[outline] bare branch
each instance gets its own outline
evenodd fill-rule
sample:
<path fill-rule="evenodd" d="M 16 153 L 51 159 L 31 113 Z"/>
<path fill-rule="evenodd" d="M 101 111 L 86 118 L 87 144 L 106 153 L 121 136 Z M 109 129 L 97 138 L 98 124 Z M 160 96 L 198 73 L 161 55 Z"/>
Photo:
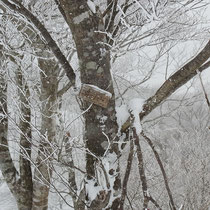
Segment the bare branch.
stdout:
<path fill-rule="evenodd" d="M 123 209 L 125 199 L 127 192 L 127 186 L 131 170 L 133 160 L 134 150 L 134 145 L 132 139 L 130 141 L 130 151 L 128 157 L 126 170 L 122 185 L 122 192 L 120 204 L 120 209 Z"/>
<path fill-rule="evenodd" d="M 141 120 L 150 113 L 160 104 L 179 88 L 183 85 L 185 84 L 197 74 L 197 71 L 201 72 L 206 69 L 210 66 L 210 62 L 209 60 L 206 64 L 205 62 L 209 59 L 210 55 L 210 39 L 208 42 L 201 52 L 181 68 L 164 82 L 162 86 L 161 86 L 153 96 L 146 100 L 146 101 L 143 107 L 143 111 L 139 114 L 139 116 Z M 130 120 L 129 118 L 124 124 L 122 127 L 121 132 L 125 132 L 130 126 L 131 125 Z"/>
<path fill-rule="evenodd" d="M 139 137 L 137 134 L 135 127 L 132 128 L 133 131 L 133 135 L 134 141 L 137 151 L 138 164 L 140 179 L 141 179 L 143 195 L 144 200 L 143 205 L 143 209 L 147 209 L 149 201 L 150 200 L 149 197 L 147 183 L 146 175 L 145 174 L 144 163 L 143 156 L 140 144 Z"/>
<path fill-rule="evenodd" d="M 55 56 L 65 71 L 69 79 L 73 86 L 75 83 L 75 79 L 76 77 L 73 69 L 69 63 L 66 58 L 63 54 L 58 46 L 49 33 L 42 23 L 39 21 L 37 17 L 36 17 L 20 3 L 18 1 L 14 0 L 11 0 L 15 3 L 13 4 L 12 4 L 7 0 L 1 0 L 3 3 L 5 5 L 10 8 L 10 9 L 15 11 L 22 15 L 34 24 L 35 26 L 40 32 L 46 41 L 48 46 L 49 46 Z"/>
<path fill-rule="evenodd" d="M 30 158 L 31 160 L 31 152 L 32 138 L 31 119 L 31 115 L 30 100 L 30 91 L 27 83 L 25 79 L 22 71 L 20 66 L 19 65 L 16 74 L 16 82 L 18 87 L 18 91 L 20 103 L 20 109 L 19 126 L 21 131 L 20 138 L 20 149 L 21 147 L 19 159 L 20 175 L 21 182 L 20 183 L 20 194 L 18 198 L 18 203 L 20 203 L 22 207 L 23 208 L 28 206 L 32 207 L 32 200 L 33 194 L 32 196 L 33 189 L 32 176 L 31 163 Z"/>
<path fill-rule="evenodd" d="M 141 134 L 145 139 L 151 148 L 154 154 L 159 166 L 163 176 L 165 185 L 170 201 L 171 207 L 172 205 L 172 210 L 176 210 L 176 209 L 173 199 L 172 193 L 170 189 L 167 176 L 163 165 L 159 155 L 155 148 L 155 147 L 150 138 L 145 135 L 143 131 L 142 130 Z"/>
<path fill-rule="evenodd" d="M 18 195 L 17 187 L 18 189 L 18 184 L 17 186 L 19 176 L 17 171 L 15 167 L 9 150 L 8 139 L 8 123 L 7 102 L 7 83 L 5 78 L 5 74 L 6 70 L 4 72 L 4 65 L 3 61 L 4 56 L 2 52 L 0 50 L 0 66 L 2 67 L 2 71 L 0 71 L 0 169 L 7 184 L 10 190 L 14 195 Z M 0 49 L 3 49 L 2 45 L 0 45 Z"/>
<path fill-rule="evenodd" d="M 59 1 L 58 0 L 54 0 L 56 4 L 57 5 L 60 12 L 64 18 L 67 23 L 67 18 L 65 13 L 62 7 L 61 6 Z"/>

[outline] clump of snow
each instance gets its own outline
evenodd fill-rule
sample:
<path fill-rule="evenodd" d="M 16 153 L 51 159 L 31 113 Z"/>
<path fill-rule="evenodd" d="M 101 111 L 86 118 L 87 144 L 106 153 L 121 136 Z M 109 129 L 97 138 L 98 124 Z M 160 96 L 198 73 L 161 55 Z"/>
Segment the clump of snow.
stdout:
<path fill-rule="evenodd" d="M 107 207 L 111 206 L 111 205 L 113 201 L 116 197 L 116 190 L 114 193 L 113 189 L 115 181 L 115 179 L 117 175 L 118 161 L 117 162 L 118 158 L 117 155 L 114 153 L 108 153 L 106 156 L 101 159 L 103 165 L 106 172 L 106 173 L 110 187 L 109 185 L 109 189 L 111 189 L 111 193 L 109 203 L 107 206 Z M 110 172 L 108 171 L 113 170 L 113 174 L 108 173 Z M 106 190 L 106 187 L 105 188 Z"/>
<path fill-rule="evenodd" d="M 129 105 L 129 109 L 131 113 L 134 117 L 134 123 L 133 125 L 136 129 L 137 134 L 140 134 L 142 130 L 142 127 L 140 122 L 139 113 L 142 111 L 143 107 L 145 101 L 141 98 L 135 98 L 131 100 L 130 101 L 128 107 Z"/>
<path fill-rule="evenodd" d="M 104 48 L 100 48 L 101 57 L 102 57 L 106 56 L 107 52 L 108 51 Z"/>
<path fill-rule="evenodd" d="M 116 114 L 117 120 L 119 131 L 120 131 L 122 126 L 126 121 L 129 117 L 130 116 L 127 105 L 124 104 L 118 107 L 116 107 Z"/>
<path fill-rule="evenodd" d="M 140 124 L 139 114 L 142 110 L 144 102 L 145 102 L 144 99 L 140 98 L 135 98 L 131 100 L 130 100 L 128 104 L 129 105 L 124 104 L 118 107 L 116 107 L 116 114 L 118 126 L 120 131 L 122 126 L 130 116 L 130 113 L 135 117 L 133 126 L 136 128 L 137 135 L 138 134 L 142 131 L 141 122 Z"/>
<path fill-rule="evenodd" d="M 92 201 L 93 201 L 102 189 L 102 186 L 95 186 L 96 184 L 97 183 L 93 180 L 87 180 L 86 187 L 86 191 L 88 196 L 91 202 Z"/>
<path fill-rule="evenodd" d="M 87 2 L 87 3 L 91 11 L 95 14 L 96 12 L 96 7 L 93 1 L 89 0 Z"/>

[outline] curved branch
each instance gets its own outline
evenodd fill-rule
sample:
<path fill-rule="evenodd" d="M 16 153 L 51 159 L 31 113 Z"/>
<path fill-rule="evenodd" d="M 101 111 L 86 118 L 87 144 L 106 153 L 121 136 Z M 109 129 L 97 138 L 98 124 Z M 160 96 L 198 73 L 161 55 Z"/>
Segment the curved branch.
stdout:
<path fill-rule="evenodd" d="M 205 63 L 205 68 L 204 68 L 200 67 L 209 59 L 210 55 L 210 40 L 199 54 L 180 69 L 175 73 L 167 80 L 166 80 L 163 84 L 157 91 L 154 96 L 150 97 L 146 102 L 144 106 L 143 111 L 140 115 L 141 119 L 148 114 L 173 93 L 180 87 L 185 84 L 197 74 L 197 70 L 201 71 L 208 67 L 209 67 L 209 61 L 206 65 Z"/>
<path fill-rule="evenodd" d="M 163 84 L 157 91 L 153 96 L 146 100 L 146 101 L 143 107 L 143 111 L 139 114 L 139 116 L 141 120 L 150 113 L 159 105 L 180 87 L 185 84 L 197 74 L 197 71 L 201 72 L 206 69 L 210 66 L 210 61 L 207 60 L 210 58 L 210 39 L 208 42 L 201 52 L 181 68 L 165 81 Z M 127 119 L 127 120 L 124 124 L 121 129 L 121 132 L 126 132 L 127 129 L 131 126 L 130 119 Z"/>
<path fill-rule="evenodd" d="M 3 3 L 5 5 L 16 12 L 23 15 L 26 18 L 33 23 L 36 28 L 37 28 L 44 38 L 46 40 L 47 44 L 52 51 L 55 56 L 65 71 L 72 85 L 74 85 L 76 76 L 73 69 L 69 63 L 66 58 L 63 54 L 58 46 L 49 33 L 42 23 L 39 21 L 37 17 L 36 17 L 20 3 L 16 0 L 12 0 L 12 1 L 14 4 L 11 3 L 7 0 L 1 0 Z"/>

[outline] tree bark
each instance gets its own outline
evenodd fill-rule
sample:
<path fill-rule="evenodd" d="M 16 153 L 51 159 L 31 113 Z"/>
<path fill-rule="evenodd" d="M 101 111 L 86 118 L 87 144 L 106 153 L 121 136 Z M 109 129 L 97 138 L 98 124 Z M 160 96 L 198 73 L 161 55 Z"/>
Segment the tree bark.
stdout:
<path fill-rule="evenodd" d="M 55 60 L 46 59 L 39 59 L 38 62 L 41 71 L 40 75 L 41 79 L 41 94 L 40 99 L 42 104 L 41 113 L 41 134 L 40 138 L 38 154 L 36 162 L 36 167 L 34 173 L 34 177 L 33 200 L 33 206 L 32 210 L 44 210 L 48 208 L 48 197 L 50 188 L 52 173 L 52 169 L 51 164 L 53 151 L 52 150 L 51 143 L 54 143 L 56 138 L 56 119 L 57 103 L 58 81 L 58 74 L 59 70 Z"/>
<path fill-rule="evenodd" d="M 5 180 L 10 190 L 13 194 L 16 199 L 17 199 L 18 195 L 18 186 L 17 184 L 19 179 L 19 175 L 15 167 L 11 157 L 9 149 L 7 131 L 8 133 L 8 122 L 7 101 L 7 88 L 6 71 L 6 67 L 5 63 L 3 63 L 6 59 L 3 54 L 1 50 L 4 48 L 0 45 L 0 169 Z"/>
<path fill-rule="evenodd" d="M 114 160 L 112 164 L 117 161 L 119 153 L 117 145 L 112 142 L 117 140 L 117 133 L 118 129 L 116 121 L 115 110 L 115 99 L 110 67 L 110 55 L 109 50 L 106 45 L 106 36 L 99 31 L 105 31 L 102 16 L 96 7 L 95 14 L 88 6 L 87 1 L 83 0 L 79 1 L 73 0 L 68 1 L 64 0 L 60 0 L 60 4 L 64 10 L 67 22 L 71 30 L 76 45 L 80 68 L 81 78 L 81 82 L 84 84 L 90 84 L 98 87 L 112 94 L 112 97 L 107 108 L 104 108 L 93 104 L 91 108 L 84 114 L 85 122 L 85 134 L 84 139 L 86 142 L 86 147 L 88 151 L 86 156 L 87 162 L 86 161 L 87 179 L 88 181 L 93 179 L 96 175 L 94 166 L 98 161 L 96 157 L 100 158 L 104 157 L 104 155 L 108 157 L 111 152 L 114 157 Z M 112 166 L 108 172 L 109 176 L 115 176 L 115 179 L 113 189 L 107 189 L 112 191 L 111 195 L 114 199 L 113 205 L 106 208 L 108 208 L 117 210 L 119 205 L 119 193 L 121 187 L 119 175 L 119 170 L 118 166 Z M 98 210 L 106 207 L 107 203 L 98 200 L 97 202 Z M 84 105 L 83 109 L 86 110 L 91 104 L 84 101 Z M 93 209 L 93 202 L 88 201 Z M 109 143 L 109 141 L 112 145 L 112 147 L 108 148 Z M 109 152 L 105 154 L 106 149 L 109 149 Z M 97 180 L 95 185 L 98 185 Z M 105 193 L 108 197 L 108 192 Z"/>
<path fill-rule="evenodd" d="M 19 195 L 17 199 L 18 208 L 21 210 L 31 210 L 32 206 L 33 188 L 32 176 L 31 165 L 31 143 L 32 139 L 31 124 L 31 115 L 30 104 L 29 99 L 30 101 L 30 95 L 29 88 L 26 81 L 25 80 L 22 71 L 19 65 L 16 74 L 16 78 L 17 84 L 20 103 L 20 120 L 19 127 L 21 132 L 20 135 L 20 153 L 19 158 L 20 176 L 19 191 Z"/>
<path fill-rule="evenodd" d="M 22 22 L 18 26 L 18 30 L 22 32 L 24 36 L 28 37 L 29 39 L 36 36 L 36 43 L 32 43 L 41 48 L 35 53 L 40 57 L 38 60 L 38 64 L 40 68 L 41 88 L 41 92 L 40 99 L 42 104 L 41 111 L 41 140 L 39 143 L 38 154 L 35 167 L 34 176 L 34 183 L 32 183 L 31 165 L 30 162 L 31 145 L 30 138 L 31 140 L 30 120 L 31 116 L 29 102 L 29 91 L 20 69 L 17 74 L 17 82 L 19 89 L 21 112 L 20 128 L 21 132 L 20 146 L 21 150 L 20 155 L 20 174 L 21 178 L 19 182 L 19 192 L 16 197 L 14 193 L 13 193 L 16 198 L 19 209 L 23 210 L 36 209 L 43 210 L 48 208 L 48 198 L 52 173 L 51 166 L 50 168 L 52 148 L 50 144 L 56 139 L 56 124 L 55 120 L 57 108 L 58 79 L 60 70 L 57 61 L 51 58 L 51 54 L 49 52 L 49 47 L 43 41 L 40 36 L 36 34 L 31 26 Z M 13 23 L 21 22 L 15 18 L 11 18 Z M 11 57 L 12 61 L 16 63 L 15 59 Z M 25 31 L 22 31 L 23 27 Z M 33 204 L 32 201 L 32 196 L 33 198 Z M 28 160 L 25 158 L 28 157 Z"/>

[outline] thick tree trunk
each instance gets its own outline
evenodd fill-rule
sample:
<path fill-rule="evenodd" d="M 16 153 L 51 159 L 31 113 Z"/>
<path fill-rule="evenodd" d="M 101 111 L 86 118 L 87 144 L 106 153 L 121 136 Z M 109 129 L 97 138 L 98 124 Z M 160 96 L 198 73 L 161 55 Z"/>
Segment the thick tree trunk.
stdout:
<path fill-rule="evenodd" d="M 87 182 L 86 186 L 87 196 L 87 205 L 90 205 L 90 208 L 99 210 L 104 208 L 117 210 L 119 205 L 119 197 L 121 185 L 119 174 L 118 157 L 119 153 L 117 144 L 112 143 L 118 139 L 117 135 L 118 127 L 116 122 L 115 109 L 115 98 L 110 67 L 110 55 L 109 50 L 106 45 L 106 36 L 102 33 L 104 30 L 104 25 L 103 20 L 99 11 L 94 11 L 94 8 L 88 6 L 87 1 L 83 0 L 79 1 L 73 0 L 68 1 L 60 0 L 60 4 L 65 14 L 65 18 L 70 27 L 76 45 L 80 68 L 81 76 L 81 82 L 84 84 L 90 84 L 98 87 L 112 94 L 112 97 L 107 108 L 104 108 L 84 101 L 84 110 L 89 110 L 84 114 L 85 122 L 85 134 L 84 139 L 86 142 L 87 154 L 86 158 Z M 99 183 L 96 172 L 96 165 L 104 164 L 105 162 L 110 164 L 105 174 L 108 178 L 108 182 L 112 179 L 114 179 L 112 187 L 109 183 Z M 88 194 L 88 190 L 90 183 L 94 183 L 94 187 L 101 186 L 101 190 L 95 199 L 90 199 L 91 195 Z M 107 205 L 110 200 L 112 200 L 110 206 Z"/>
<path fill-rule="evenodd" d="M 7 87 L 6 74 L 6 70 L 3 68 L 6 68 L 5 63 L 3 63 L 6 59 L 1 51 L 4 48 L 0 45 L 0 169 L 5 180 L 10 190 L 13 194 L 16 199 L 18 198 L 18 187 L 17 182 L 18 184 L 19 175 L 14 165 L 10 154 L 7 136 L 8 128 L 8 123 L 7 102 Z"/>
<path fill-rule="evenodd" d="M 34 174 L 33 200 L 33 210 L 44 210 L 48 208 L 48 198 L 50 187 L 52 172 L 51 162 L 52 158 L 52 150 L 51 143 L 55 142 L 56 134 L 56 119 L 57 103 L 58 81 L 58 67 L 55 60 L 47 60 L 38 59 L 39 65 L 41 72 L 40 74 L 41 78 L 41 94 L 40 99 L 42 104 L 41 113 L 41 141 L 40 139 L 38 154 L 36 162 L 36 166 Z"/>
<path fill-rule="evenodd" d="M 12 185 L 10 190 L 16 198 L 19 210 L 39 209 L 40 210 L 48 208 L 48 198 L 52 173 L 51 166 L 50 168 L 52 148 L 50 144 L 55 141 L 56 136 L 55 132 L 56 128 L 55 116 L 57 109 L 58 76 L 59 72 L 59 67 L 57 61 L 49 57 L 53 56 L 49 52 L 48 46 L 43 41 L 34 31 L 31 27 L 23 22 L 19 23 L 20 20 L 14 18 L 11 20 L 15 25 L 18 21 L 19 26 L 18 29 L 26 36 L 30 38 L 36 37 L 36 47 L 39 46 L 39 48 L 36 52 L 40 59 L 38 59 L 38 63 L 41 70 L 41 94 L 40 99 L 42 103 L 41 114 L 41 141 L 39 145 L 38 154 L 36 162 L 34 174 L 34 183 L 32 183 L 31 165 L 29 160 L 26 159 L 27 156 L 30 160 L 31 146 L 30 138 L 31 140 L 30 119 L 30 111 L 28 101 L 29 92 L 23 81 L 22 75 L 18 71 L 17 77 L 17 81 L 19 88 L 22 116 L 23 117 L 20 121 L 20 129 L 22 132 L 20 142 L 21 149 L 20 160 L 20 173 L 21 179 L 17 188 L 19 191 L 12 190 Z M 9 157 L 9 149 L 5 147 L 4 149 Z M 13 175 L 15 179 L 16 170 L 13 167 Z M 4 128 L 4 133 L 6 134 L 7 130 Z M 13 62 L 17 63 L 12 56 Z M 4 96 L 6 99 L 6 91 Z M 46 57 L 43 59 L 40 57 Z M 12 159 L 10 160 L 12 165 Z"/>
<path fill-rule="evenodd" d="M 29 103 L 30 98 L 30 94 L 29 89 L 25 80 L 22 72 L 20 68 L 20 66 L 17 70 L 16 77 L 19 96 L 20 104 L 20 120 L 19 127 L 21 132 L 20 135 L 20 158 L 19 162 L 20 172 L 19 195 L 17 199 L 18 208 L 21 210 L 31 210 L 32 206 L 33 188 L 32 176 L 31 165 L 31 142 L 32 138 L 31 127 L 31 118 L 30 101 Z"/>

